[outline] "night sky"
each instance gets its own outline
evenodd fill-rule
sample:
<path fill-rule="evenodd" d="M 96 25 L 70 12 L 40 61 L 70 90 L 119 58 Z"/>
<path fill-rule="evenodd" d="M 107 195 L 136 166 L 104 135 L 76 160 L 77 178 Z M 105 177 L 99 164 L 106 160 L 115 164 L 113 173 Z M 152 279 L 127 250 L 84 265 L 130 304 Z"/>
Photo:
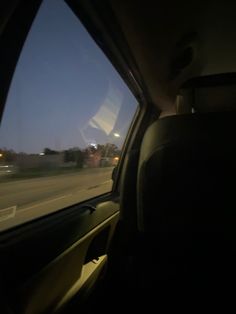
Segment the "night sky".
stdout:
<path fill-rule="evenodd" d="M 120 147 L 124 141 L 127 130 L 137 108 L 137 102 L 116 71 L 67 5 L 61 0 L 45 0 L 42 5 L 26 41 L 15 72 L 9 92 L 0 130 L 0 148 L 14 149 L 16 152 L 39 153 L 46 147 L 56 150 L 62 150 L 74 147 L 84 148 L 92 143 L 98 144 L 113 143 Z M 118 133 L 120 137 L 115 137 L 113 133 Z"/>

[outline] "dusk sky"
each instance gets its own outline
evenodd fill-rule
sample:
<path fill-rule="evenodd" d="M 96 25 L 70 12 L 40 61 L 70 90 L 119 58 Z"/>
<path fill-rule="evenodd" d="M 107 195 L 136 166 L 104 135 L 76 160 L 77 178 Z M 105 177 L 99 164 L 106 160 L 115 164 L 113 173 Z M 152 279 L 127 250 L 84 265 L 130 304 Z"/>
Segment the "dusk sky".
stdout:
<path fill-rule="evenodd" d="M 46 147 L 57 150 L 63 150 L 68 148 L 77 147 L 83 148 L 92 143 L 98 144 L 113 143 L 120 147 L 124 140 L 128 128 L 137 108 L 137 102 L 116 71 L 98 47 L 77 18 L 66 4 L 61 0 L 45 0 L 42 5 L 26 41 L 15 72 L 9 92 L 0 130 L 0 148 L 12 149 L 17 152 L 40 153 Z M 114 133 L 119 134 L 119 138 L 114 136 Z"/>

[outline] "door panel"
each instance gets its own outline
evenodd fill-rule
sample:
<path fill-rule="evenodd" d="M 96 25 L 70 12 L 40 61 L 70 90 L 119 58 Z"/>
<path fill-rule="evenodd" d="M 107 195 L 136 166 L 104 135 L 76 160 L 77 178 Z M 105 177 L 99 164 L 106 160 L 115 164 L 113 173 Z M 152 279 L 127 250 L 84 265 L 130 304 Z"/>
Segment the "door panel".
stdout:
<path fill-rule="evenodd" d="M 118 203 L 111 201 L 106 201 L 98 204 L 95 211 L 91 213 L 91 211 L 82 207 L 80 212 L 75 208 L 71 210 L 71 213 L 66 212 L 64 216 L 64 221 L 62 215 L 55 224 L 56 215 L 51 215 L 47 224 L 41 220 L 33 223 L 29 226 L 21 227 L 21 237 L 17 239 L 16 235 L 20 230 L 13 231 L 1 236 L 1 269 L 5 271 L 1 274 L 3 286 L 6 298 L 16 313 L 49 313 L 60 310 L 75 294 L 80 293 L 80 298 L 84 298 L 95 283 L 100 274 L 104 268 L 107 260 L 107 250 L 119 216 L 119 208 Z"/>

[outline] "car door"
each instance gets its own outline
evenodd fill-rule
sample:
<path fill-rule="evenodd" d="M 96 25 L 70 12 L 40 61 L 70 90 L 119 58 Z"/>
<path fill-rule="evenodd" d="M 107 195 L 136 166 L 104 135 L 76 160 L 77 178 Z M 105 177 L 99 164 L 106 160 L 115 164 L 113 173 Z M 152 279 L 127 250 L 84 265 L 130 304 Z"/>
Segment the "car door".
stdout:
<path fill-rule="evenodd" d="M 81 301 L 86 298 L 102 274 L 107 263 L 109 246 L 119 218 L 119 175 L 125 155 L 128 150 L 136 120 L 139 115 L 139 107 L 136 99 L 108 60 L 64 1 L 47 0 L 43 1 L 17 1 L 5 4 L 1 21 L 1 103 L 3 112 L 0 134 L 0 164 L 1 168 L 0 187 L 0 269 L 1 313 L 52 313 L 61 311 L 76 294 Z M 117 170 L 111 179 L 115 166 Z"/>

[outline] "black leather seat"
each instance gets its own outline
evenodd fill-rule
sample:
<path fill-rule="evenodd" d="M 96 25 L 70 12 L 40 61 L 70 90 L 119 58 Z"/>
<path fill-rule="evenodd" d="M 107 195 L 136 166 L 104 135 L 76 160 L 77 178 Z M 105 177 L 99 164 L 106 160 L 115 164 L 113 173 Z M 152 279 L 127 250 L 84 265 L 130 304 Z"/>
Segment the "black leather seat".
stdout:
<path fill-rule="evenodd" d="M 179 284 L 187 281 L 195 284 L 200 283 L 205 285 L 207 282 L 212 285 L 221 281 L 235 278 L 236 230 L 236 190 L 235 186 L 236 176 L 236 111 L 208 113 L 199 113 L 166 117 L 155 122 L 147 130 L 141 147 L 139 164 L 137 190 L 138 206 L 138 228 L 146 236 L 149 249 L 148 258 L 155 270 L 152 274 L 153 280 L 175 281 Z"/>

